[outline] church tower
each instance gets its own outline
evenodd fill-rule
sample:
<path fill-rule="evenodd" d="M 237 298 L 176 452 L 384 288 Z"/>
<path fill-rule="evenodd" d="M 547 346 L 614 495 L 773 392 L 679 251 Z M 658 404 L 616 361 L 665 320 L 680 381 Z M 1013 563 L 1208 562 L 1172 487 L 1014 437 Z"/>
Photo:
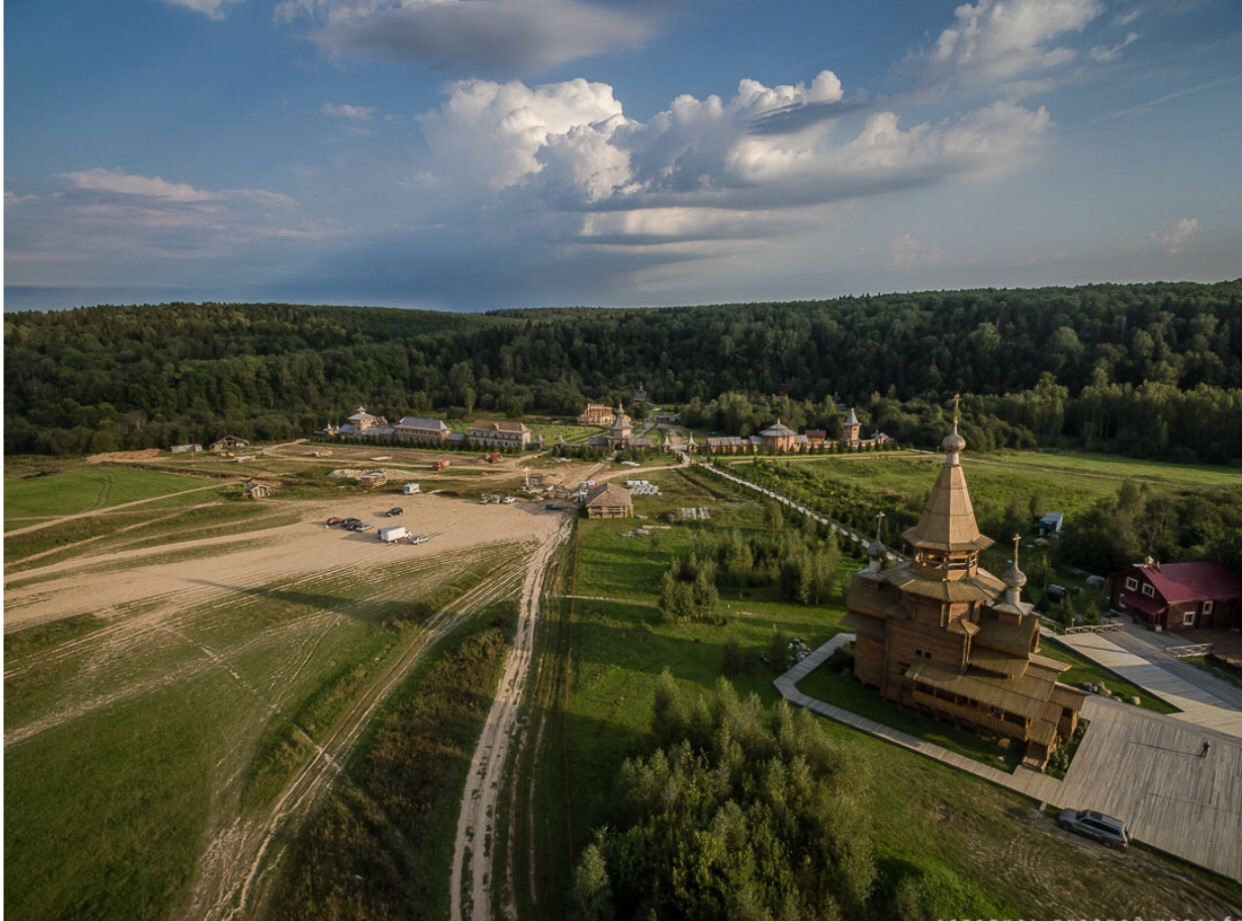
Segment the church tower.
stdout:
<path fill-rule="evenodd" d="M 870 549 L 871 564 L 853 577 L 846 599 L 847 614 L 842 623 L 856 632 L 855 677 L 891 701 L 937 715 L 969 728 L 1026 742 L 1028 764 L 1042 766 L 1050 752 L 1072 732 L 1086 695 L 1056 681 L 1067 665 L 1039 656 L 1039 620 L 1019 596 L 1026 579 L 1018 567 L 1017 552 L 1002 581 L 979 566 L 979 554 L 994 543 L 978 529 L 960 459 L 967 443 L 959 434 L 955 410 L 954 431 L 943 440 L 945 458 L 918 523 L 903 533 L 912 557 L 883 569 L 885 551 L 878 537 Z"/>

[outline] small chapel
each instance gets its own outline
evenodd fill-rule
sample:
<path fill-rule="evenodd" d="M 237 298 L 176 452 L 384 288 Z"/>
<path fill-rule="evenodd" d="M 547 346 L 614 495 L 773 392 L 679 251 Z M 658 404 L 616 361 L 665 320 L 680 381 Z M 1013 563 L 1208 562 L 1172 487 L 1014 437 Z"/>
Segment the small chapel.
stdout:
<path fill-rule="evenodd" d="M 1073 734 L 1086 694 L 1057 681 L 1068 665 L 1039 655 L 1041 627 L 1032 605 L 1020 599 L 1026 579 L 1018 564 L 1019 539 L 1015 537 L 1013 563 L 1000 579 L 979 566 L 979 553 L 995 543 L 978 530 L 961 462 L 966 440 L 959 434 L 956 413 L 953 432 L 943 440 L 945 459 L 918 523 L 902 535 L 912 549 L 911 559 L 884 566 L 888 555 L 878 533 L 869 548 L 870 564 L 853 577 L 846 596 L 847 615 L 841 623 L 856 633 L 855 677 L 888 699 L 981 732 L 1025 743 L 1024 765 L 1042 769 L 1051 753 Z"/>

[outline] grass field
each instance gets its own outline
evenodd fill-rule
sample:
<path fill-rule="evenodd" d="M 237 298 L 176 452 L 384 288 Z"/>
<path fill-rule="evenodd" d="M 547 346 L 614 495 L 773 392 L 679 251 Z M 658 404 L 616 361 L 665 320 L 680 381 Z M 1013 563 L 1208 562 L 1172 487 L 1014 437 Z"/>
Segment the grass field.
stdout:
<path fill-rule="evenodd" d="M 4 484 L 4 514 L 6 531 L 53 517 L 81 513 L 141 500 L 169 496 L 212 484 L 212 479 L 110 465 L 89 465 L 79 461 L 46 460 L 39 458 L 6 458 Z M 195 493 L 200 500 L 204 493 Z"/>
<path fill-rule="evenodd" d="M 1189 487 L 1242 485 L 1242 470 L 1223 466 L 1173 464 L 1155 461 L 1146 461 L 1112 455 L 1052 452 L 981 455 L 979 460 L 1017 467 L 1034 467 L 1046 473 L 1077 472 L 1091 476 L 1115 479 L 1138 479 Z"/>
<path fill-rule="evenodd" d="M 312 740 L 356 694 L 363 682 L 417 634 L 416 623 L 401 626 L 403 612 L 446 589 L 456 597 L 467 583 L 505 561 L 520 561 L 518 547 L 497 547 L 468 566 L 429 559 L 419 568 L 400 562 L 392 568 L 251 586 L 208 603 L 184 606 L 174 618 L 151 618 L 141 609 L 109 619 L 107 627 L 85 620 L 53 633 L 6 636 L 5 751 L 5 909 L 13 918 L 161 918 L 177 915 L 206 842 L 216 830 L 243 816 L 242 793 L 258 776 L 270 782 L 302 761 L 301 750 L 266 771 L 264 755 L 280 745 L 280 729 L 291 717 Z M 254 789 L 246 801 L 262 804 L 264 791 Z"/>

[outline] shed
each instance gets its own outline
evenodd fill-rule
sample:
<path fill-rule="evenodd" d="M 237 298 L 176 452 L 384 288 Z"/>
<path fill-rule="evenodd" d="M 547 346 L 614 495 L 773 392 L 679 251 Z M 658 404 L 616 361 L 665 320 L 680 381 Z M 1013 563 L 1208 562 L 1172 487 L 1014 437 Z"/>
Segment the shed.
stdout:
<path fill-rule="evenodd" d="M 1063 513 L 1057 512 L 1049 512 L 1042 517 L 1040 521 L 1040 537 L 1058 536 L 1061 533 L 1064 517 Z"/>
<path fill-rule="evenodd" d="M 633 516 L 633 501 L 630 492 L 611 483 L 607 483 L 591 488 L 587 493 L 585 505 L 588 518 L 624 518 Z"/>
<path fill-rule="evenodd" d="M 263 499 L 270 497 L 271 487 L 263 483 L 254 483 L 246 486 L 244 492 L 246 498 L 253 499 Z"/>

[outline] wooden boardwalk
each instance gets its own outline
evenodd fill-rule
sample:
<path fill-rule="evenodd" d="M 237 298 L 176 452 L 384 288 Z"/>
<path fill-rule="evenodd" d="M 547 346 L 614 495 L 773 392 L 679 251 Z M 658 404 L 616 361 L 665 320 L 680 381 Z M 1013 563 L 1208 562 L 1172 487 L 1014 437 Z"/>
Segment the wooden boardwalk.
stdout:
<path fill-rule="evenodd" d="M 1096 809 L 1127 821 L 1137 840 L 1242 882 L 1242 738 L 1102 698 L 1088 698 L 1082 715 L 1092 721 L 1064 782 L 1020 766 L 1011 775 L 809 696 L 797 690 L 797 684 L 854 636 L 840 633 L 773 682 L 785 699 L 846 725 L 1059 808 Z M 1204 740 L 1212 742 L 1208 757 L 1199 757 Z"/>
<path fill-rule="evenodd" d="M 1142 655 L 1126 649 L 1107 636 L 1092 634 L 1078 634 L 1055 639 L 1115 672 L 1128 681 L 1149 691 L 1182 711 L 1174 717 L 1198 725 L 1242 738 L 1242 711 L 1235 704 L 1239 692 L 1209 675 L 1190 675 L 1197 679 L 1193 682 L 1181 676 L 1178 671 L 1193 667 L 1178 662 L 1157 647 L 1152 654 Z"/>

